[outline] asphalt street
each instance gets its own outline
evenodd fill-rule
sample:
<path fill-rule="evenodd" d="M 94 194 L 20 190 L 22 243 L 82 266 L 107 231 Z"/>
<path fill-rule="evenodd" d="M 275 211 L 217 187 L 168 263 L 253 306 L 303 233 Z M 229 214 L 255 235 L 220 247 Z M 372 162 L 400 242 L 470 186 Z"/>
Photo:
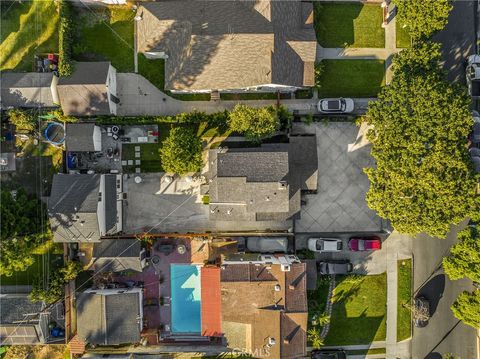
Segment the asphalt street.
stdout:
<path fill-rule="evenodd" d="M 414 295 L 423 295 L 430 301 L 432 316 L 426 328 L 415 328 L 412 343 L 412 350 L 413 358 L 442 359 L 442 354 L 452 353 L 463 359 L 476 359 L 476 330 L 458 321 L 453 315 L 450 308 L 458 295 L 465 290 L 472 291 L 473 287 L 470 280 L 450 281 L 441 268 L 441 259 L 448 254 L 448 250 L 456 241 L 456 236 L 458 232 L 458 227 L 450 233 L 446 239 L 436 239 L 423 236 L 413 239 L 414 271 Z"/>
<path fill-rule="evenodd" d="M 472 0 L 456 0 L 452 2 L 453 8 L 449 15 L 447 27 L 433 37 L 433 40 L 442 44 L 442 54 L 444 61 L 444 68 L 448 73 L 448 79 L 452 82 L 456 82 L 465 83 L 465 63 L 468 56 L 475 53 L 476 47 L 476 1 Z"/>

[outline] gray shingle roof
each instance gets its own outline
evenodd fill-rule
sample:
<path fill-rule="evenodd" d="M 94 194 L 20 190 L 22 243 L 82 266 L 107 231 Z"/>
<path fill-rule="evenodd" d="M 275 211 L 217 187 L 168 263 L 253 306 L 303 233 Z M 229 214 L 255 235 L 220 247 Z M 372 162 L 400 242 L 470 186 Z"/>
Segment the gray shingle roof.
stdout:
<path fill-rule="evenodd" d="M 128 292 L 105 295 L 98 293 L 83 292 L 77 295 L 77 300 L 76 305 L 78 325 L 78 334 L 81 340 L 91 344 L 108 345 L 113 345 L 139 342 L 140 338 L 140 326 L 139 322 L 140 312 L 140 297 L 138 292 Z"/>
<path fill-rule="evenodd" d="M 136 239 L 102 239 L 99 243 L 95 243 L 93 249 L 93 261 L 92 268 L 96 271 L 107 271 L 118 272 L 126 270 L 133 270 L 141 272 L 142 270 L 140 259 L 141 243 Z"/>
<path fill-rule="evenodd" d="M 103 115 L 110 114 L 107 88 L 106 84 L 110 62 L 76 62 L 74 71 L 72 75 L 68 77 L 61 77 L 58 81 L 57 89 L 62 109 L 66 115 L 76 115 L 80 116 L 93 115 Z"/>
<path fill-rule="evenodd" d="M 0 101 L 2 108 L 15 107 L 51 107 L 55 106 L 52 95 L 51 86 L 53 77 L 53 73 L 15 73 L 3 72 L 0 77 L 0 86 L 1 90 Z"/>
<path fill-rule="evenodd" d="M 203 1 L 189 2 L 177 0 L 143 4 L 139 11 L 143 20 L 138 22 L 138 47 L 141 52 L 165 52 L 168 56 L 165 66 L 165 85 L 166 89 L 189 90 L 242 88 L 274 83 L 292 86 L 312 86 L 316 48 L 316 39 L 312 24 L 313 9 L 312 4 L 305 4 L 295 1 L 267 1 L 257 2 L 235 1 Z"/>
<path fill-rule="evenodd" d="M 14 295 L 10 294 L 10 295 L 0 297 L 0 324 L 12 324 L 21 322 L 30 323 L 39 321 L 39 313 L 44 309 L 45 305 L 43 302 L 31 302 L 27 295 Z"/>
<path fill-rule="evenodd" d="M 214 149 L 209 151 L 209 176 L 212 181 L 209 186 L 210 204 L 210 219 L 229 221 L 282 221 L 290 218 L 300 211 L 301 189 L 316 189 L 317 178 L 316 139 L 314 135 L 303 141 L 295 138 L 292 143 L 274 144 L 264 144 L 260 147 L 223 150 Z M 305 153 L 301 151 L 309 151 L 313 153 Z"/>
<path fill-rule="evenodd" d="M 116 196 L 112 196 L 112 191 L 116 191 L 115 182 L 111 178 L 115 179 L 115 175 L 110 175 L 66 174 L 56 174 L 53 179 L 51 194 L 48 203 L 48 210 L 50 218 L 50 222 L 54 236 L 54 240 L 61 242 L 74 240 L 81 241 L 91 240 L 92 241 L 98 241 L 100 237 L 115 229 L 116 221 L 112 219 L 117 217 Z M 97 214 L 99 210 L 99 200 L 102 199 L 100 186 L 101 176 L 106 176 L 105 186 L 109 189 L 104 193 L 106 226 L 104 234 L 99 226 L 99 222 Z"/>
<path fill-rule="evenodd" d="M 95 151 L 94 140 L 93 138 L 95 125 L 94 123 L 67 123 L 65 133 L 65 145 L 67 151 Z"/>

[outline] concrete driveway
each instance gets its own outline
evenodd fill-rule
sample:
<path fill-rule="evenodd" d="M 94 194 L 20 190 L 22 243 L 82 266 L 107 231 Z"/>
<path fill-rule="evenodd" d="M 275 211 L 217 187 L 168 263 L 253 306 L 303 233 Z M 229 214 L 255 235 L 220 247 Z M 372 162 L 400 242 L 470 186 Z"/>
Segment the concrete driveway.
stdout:
<path fill-rule="evenodd" d="M 356 125 L 350 122 L 339 122 L 321 123 L 317 122 L 310 125 L 299 123 L 294 124 L 293 132 L 300 133 L 315 133 L 317 137 L 318 173 L 318 194 L 308 194 L 302 197 L 306 202 L 301 211 L 301 219 L 296 221 L 295 233 L 310 232 L 378 232 L 382 230 L 382 221 L 375 212 L 369 209 L 365 200 L 365 195 L 369 187 L 369 181 L 362 168 L 373 166 L 374 162 L 370 154 L 369 146 L 357 147 L 353 150 L 351 145 L 357 142 L 358 129 Z"/>
<path fill-rule="evenodd" d="M 477 2 L 475 1 L 456 0 L 452 2 L 453 8 L 449 15 L 448 23 L 444 29 L 433 37 L 433 40 L 442 44 L 442 54 L 444 62 L 443 66 L 448 73 L 448 77 L 449 81 L 456 82 L 465 83 L 465 59 L 476 51 L 476 21 L 475 21 Z"/>
<path fill-rule="evenodd" d="M 335 252 L 315 253 L 315 260 L 348 260 L 354 265 L 354 273 L 361 274 L 371 274 L 369 275 L 380 274 L 386 272 L 387 265 L 386 250 L 383 245 L 381 250 L 373 251 L 355 252 L 348 250 L 348 240 L 352 237 L 358 235 L 364 236 L 366 233 L 341 233 L 324 233 L 317 235 L 313 233 L 309 234 L 304 233 L 295 235 L 295 245 L 297 250 L 306 249 L 308 238 L 315 237 L 320 237 L 337 238 L 342 239 L 343 245 L 343 250 L 339 252 Z M 379 236 L 382 240 L 383 243 L 387 235 L 383 234 L 372 233 L 370 234 Z"/>

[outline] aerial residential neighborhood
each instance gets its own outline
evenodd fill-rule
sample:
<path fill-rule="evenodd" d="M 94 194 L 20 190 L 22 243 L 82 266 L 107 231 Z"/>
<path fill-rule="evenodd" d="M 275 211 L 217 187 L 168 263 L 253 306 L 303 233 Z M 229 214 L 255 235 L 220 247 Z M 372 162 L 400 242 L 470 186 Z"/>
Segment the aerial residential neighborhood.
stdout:
<path fill-rule="evenodd" d="M 349 359 L 480 359 L 480 199 L 480 5 L 475 0 L 1 0 L 0 11 L 0 359 L 192 358 Z"/>

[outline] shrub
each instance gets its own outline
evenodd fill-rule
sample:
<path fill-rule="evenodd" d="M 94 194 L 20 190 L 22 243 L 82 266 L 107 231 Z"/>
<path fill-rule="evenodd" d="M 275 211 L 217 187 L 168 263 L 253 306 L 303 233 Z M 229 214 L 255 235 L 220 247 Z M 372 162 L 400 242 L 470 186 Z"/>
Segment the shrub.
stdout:
<path fill-rule="evenodd" d="M 166 172 L 182 175 L 191 172 L 198 172 L 201 168 L 203 164 L 202 159 L 202 145 L 201 140 L 197 137 L 195 132 L 190 128 L 181 126 L 171 129 L 169 136 L 163 141 L 161 151 L 160 149 L 162 164 Z"/>
<path fill-rule="evenodd" d="M 60 0 L 59 7 L 59 14 L 60 18 L 59 25 L 59 64 L 58 68 L 60 76 L 69 76 L 73 73 L 74 67 L 72 59 L 72 48 L 74 40 L 74 32 L 72 16 L 72 10 L 71 5 L 68 0 Z"/>
<path fill-rule="evenodd" d="M 32 113 L 33 112 L 24 111 L 20 109 L 13 109 L 8 112 L 9 122 L 16 126 L 16 130 L 20 132 L 32 132 L 36 129 L 37 125 L 35 118 Z"/>
<path fill-rule="evenodd" d="M 237 104 L 230 114 L 230 120 L 229 124 L 232 131 L 244 134 L 247 139 L 255 142 L 259 142 L 263 139 L 272 135 L 278 130 L 280 126 L 279 115 L 273 106 L 271 106 L 260 108 L 253 108 L 246 105 Z"/>

